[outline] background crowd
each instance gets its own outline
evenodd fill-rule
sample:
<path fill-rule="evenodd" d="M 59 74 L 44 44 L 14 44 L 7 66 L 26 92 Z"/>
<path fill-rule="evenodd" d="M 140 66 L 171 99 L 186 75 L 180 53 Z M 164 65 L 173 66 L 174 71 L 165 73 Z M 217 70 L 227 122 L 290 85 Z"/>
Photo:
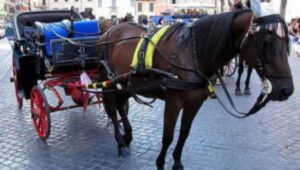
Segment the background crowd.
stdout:
<path fill-rule="evenodd" d="M 291 53 L 292 51 L 292 55 L 294 54 L 295 56 L 300 57 L 300 18 L 292 18 L 289 24 L 289 30 L 290 38 L 292 46 Z"/>

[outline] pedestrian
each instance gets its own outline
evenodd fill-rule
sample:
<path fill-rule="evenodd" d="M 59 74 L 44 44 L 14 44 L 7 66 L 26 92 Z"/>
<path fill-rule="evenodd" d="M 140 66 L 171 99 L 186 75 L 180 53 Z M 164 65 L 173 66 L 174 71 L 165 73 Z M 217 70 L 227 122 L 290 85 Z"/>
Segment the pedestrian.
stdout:
<path fill-rule="evenodd" d="M 150 16 L 149 19 L 147 27 L 149 31 L 152 31 L 156 29 L 156 28 L 155 24 L 153 20 L 153 16 Z"/>
<path fill-rule="evenodd" d="M 300 53 L 299 40 L 299 26 L 298 19 L 294 18 L 292 18 L 290 23 L 289 26 L 289 34 L 291 45 L 291 56 L 295 56 L 300 57 Z"/>
<path fill-rule="evenodd" d="M 300 30 L 300 18 L 299 17 L 297 21 L 298 23 L 298 27 L 299 25 L 298 30 Z"/>
<path fill-rule="evenodd" d="M 289 25 L 289 31 L 291 42 L 294 43 L 298 41 L 299 37 L 299 24 L 297 20 L 298 19 L 293 18 L 292 20 L 291 18 L 291 21 Z"/>
<path fill-rule="evenodd" d="M 148 21 L 147 17 L 145 17 L 142 19 L 142 23 L 143 27 L 147 28 L 148 26 Z"/>
<path fill-rule="evenodd" d="M 166 24 L 165 21 L 164 17 L 161 17 L 158 22 L 157 28 L 158 27 L 159 28 L 164 26 Z"/>

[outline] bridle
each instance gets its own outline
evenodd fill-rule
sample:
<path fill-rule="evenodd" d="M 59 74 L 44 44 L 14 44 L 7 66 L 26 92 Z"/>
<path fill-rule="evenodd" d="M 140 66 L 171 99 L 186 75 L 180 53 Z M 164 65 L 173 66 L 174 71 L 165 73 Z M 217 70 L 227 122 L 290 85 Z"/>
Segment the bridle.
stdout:
<path fill-rule="evenodd" d="M 253 14 L 250 21 L 250 25 L 249 28 L 247 32 L 243 38 L 241 42 L 239 47 L 239 51 L 243 51 L 242 50 L 244 47 L 248 39 L 250 34 L 252 33 L 256 26 L 254 23 L 255 16 Z"/>
<path fill-rule="evenodd" d="M 254 35 L 253 34 L 255 31 L 257 27 L 258 26 L 260 26 L 255 22 L 255 18 L 254 14 L 253 14 L 250 21 L 250 25 L 248 30 L 244 37 L 243 38 L 239 47 L 239 52 L 241 52 L 244 48 L 246 44 L 248 41 L 250 35 Z M 260 57 L 258 56 L 257 55 L 256 60 L 258 72 L 258 74 L 262 74 L 263 72 L 263 64 Z M 266 79 L 264 76 L 262 79 Z"/>
<path fill-rule="evenodd" d="M 250 25 L 248 30 L 244 37 L 243 37 L 238 49 L 239 53 L 245 48 L 245 46 L 247 43 L 250 35 L 254 35 L 255 32 L 257 32 L 258 28 L 259 27 L 264 24 L 259 24 L 257 20 L 261 19 L 259 18 L 255 18 L 255 17 L 253 14 L 250 21 Z M 258 74 L 261 74 L 262 78 L 263 76 L 263 69 L 264 71 L 262 60 L 262 56 L 258 55 L 256 58 Z M 291 76 L 282 76 L 266 75 L 265 77 L 275 78 L 280 79 L 287 79 L 293 77 Z M 270 24 L 280 23 L 279 21 L 271 21 L 270 23 L 266 23 L 266 24 Z M 277 30 L 273 30 L 271 31 L 275 31 Z M 289 35 L 285 35 L 283 36 L 287 36 Z"/>
<path fill-rule="evenodd" d="M 261 91 L 261 93 L 257 99 L 256 103 L 254 105 L 249 111 L 248 113 L 244 113 L 239 111 L 236 107 L 230 95 L 226 86 L 222 80 L 220 74 L 218 74 L 222 87 L 224 90 L 229 102 L 233 109 L 238 115 L 232 113 L 218 97 L 217 98 L 217 99 L 227 113 L 237 118 L 245 118 L 256 113 L 267 104 L 269 100 L 268 96 L 272 91 L 272 84 L 270 80 L 268 78 L 278 79 L 282 81 L 292 78 L 292 76 L 286 76 L 268 75 L 264 74 L 264 69 L 262 61 L 263 56 L 259 54 L 255 54 L 257 55 L 256 59 L 257 65 L 256 64 L 257 72 L 261 79 L 263 87 Z M 279 17 L 276 17 L 275 15 L 263 17 L 261 18 L 257 18 L 256 19 L 254 15 L 252 15 L 249 28 L 247 32 L 243 38 L 242 39 L 237 51 L 238 51 L 239 54 L 245 47 L 245 46 L 248 42 L 249 36 L 252 35 L 257 32 L 260 31 L 259 28 L 266 29 L 271 29 L 271 31 L 278 31 L 276 30 L 272 30 L 276 24 L 277 24 L 281 26 L 280 24 L 285 24 L 283 20 Z M 286 35 L 283 36 L 288 36 L 285 30 L 284 34 Z M 285 28 L 284 26 L 281 28 L 285 29 Z"/>

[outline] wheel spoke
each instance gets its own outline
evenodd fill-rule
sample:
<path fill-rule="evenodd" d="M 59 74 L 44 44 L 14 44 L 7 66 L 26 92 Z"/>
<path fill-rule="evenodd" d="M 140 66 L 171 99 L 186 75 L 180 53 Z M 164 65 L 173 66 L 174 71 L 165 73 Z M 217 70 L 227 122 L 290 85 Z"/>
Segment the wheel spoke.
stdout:
<path fill-rule="evenodd" d="M 41 118 L 40 125 L 40 136 L 44 137 L 44 130 L 45 128 L 44 125 L 45 127 L 44 122 L 44 118 Z"/>
<path fill-rule="evenodd" d="M 42 125 L 43 131 L 42 136 L 45 137 L 48 130 L 48 126 L 47 128 L 48 124 L 47 126 L 47 120 L 45 116 L 42 120 L 44 121 L 42 121 Z"/>
<path fill-rule="evenodd" d="M 32 90 L 31 95 L 31 110 L 33 115 L 32 116 L 32 120 L 36 131 L 39 137 L 44 140 L 49 136 L 50 130 L 51 129 L 49 113 L 49 107 L 46 99 L 44 95 L 43 96 L 43 92 L 39 87 L 35 86 Z"/>
<path fill-rule="evenodd" d="M 37 128 L 38 132 L 41 126 L 41 120 L 42 119 L 38 118 L 36 120 Z"/>

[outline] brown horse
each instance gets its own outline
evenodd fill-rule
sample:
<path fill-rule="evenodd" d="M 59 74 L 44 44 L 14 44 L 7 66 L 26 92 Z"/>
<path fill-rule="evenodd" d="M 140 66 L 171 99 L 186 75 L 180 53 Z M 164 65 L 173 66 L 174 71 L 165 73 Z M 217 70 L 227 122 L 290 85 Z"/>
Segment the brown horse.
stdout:
<path fill-rule="evenodd" d="M 181 158 L 182 151 L 186 140 L 189 135 L 190 130 L 193 120 L 204 101 L 208 98 L 209 94 L 207 87 L 207 78 L 211 77 L 238 53 L 250 65 L 255 68 L 262 80 L 269 82 L 264 90 L 266 98 L 257 105 L 265 105 L 269 100 L 279 101 L 286 100 L 293 92 L 293 82 L 290 69 L 288 62 L 288 57 L 289 46 L 287 28 L 282 18 L 278 15 L 267 16 L 262 18 L 255 18 L 251 11 L 241 11 L 204 17 L 195 22 L 192 26 L 188 26 L 181 24 L 176 24 L 170 27 L 167 32 L 157 45 L 153 60 L 153 68 L 172 73 L 178 76 L 178 80 L 184 80 L 188 82 L 202 82 L 202 84 L 195 88 L 187 90 L 182 90 L 176 88 L 176 80 L 172 87 L 162 85 L 155 88 L 147 89 L 143 91 L 138 91 L 138 94 L 148 97 L 155 98 L 159 98 L 165 101 L 163 134 L 162 141 L 162 147 L 158 157 L 156 163 L 158 169 L 164 169 L 165 158 L 168 149 L 173 139 L 174 129 L 180 111 L 183 110 L 181 124 L 180 133 L 177 144 L 173 153 L 174 161 L 173 169 L 183 169 Z M 146 30 L 128 23 L 122 23 L 113 27 L 100 38 L 99 42 L 125 40 L 114 43 L 101 46 L 101 50 L 106 52 L 101 57 L 102 60 L 107 60 L 110 68 L 115 75 L 120 75 L 133 70 L 130 66 L 139 39 L 129 38 L 139 36 L 146 33 Z M 132 128 L 127 117 L 128 107 L 128 99 L 133 93 L 109 93 L 104 95 L 104 104 L 106 112 L 112 120 L 115 130 L 115 137 L 118 144 L 118 150 L 120 155 L 126 154 L 129 145 L 132 139 Z M 154 81 L 166 78 L 158 74 L 138 72 L 133 75 L 129 81 L 121 82 L 124 87 L 129 86 L 133 88 L 146 85 Z M 125 133 L 123 136 L 120 131 L 120 125 L 117 119 L 117 111 L 122 118 Z M 280 35 L 275 27 L 271 30 L 263 26 L 267 24 L 282 26 Z M 102 77 L 104 81 L 108 77 Z M 261 26 L 259 30 L 257 26 Z"/>

